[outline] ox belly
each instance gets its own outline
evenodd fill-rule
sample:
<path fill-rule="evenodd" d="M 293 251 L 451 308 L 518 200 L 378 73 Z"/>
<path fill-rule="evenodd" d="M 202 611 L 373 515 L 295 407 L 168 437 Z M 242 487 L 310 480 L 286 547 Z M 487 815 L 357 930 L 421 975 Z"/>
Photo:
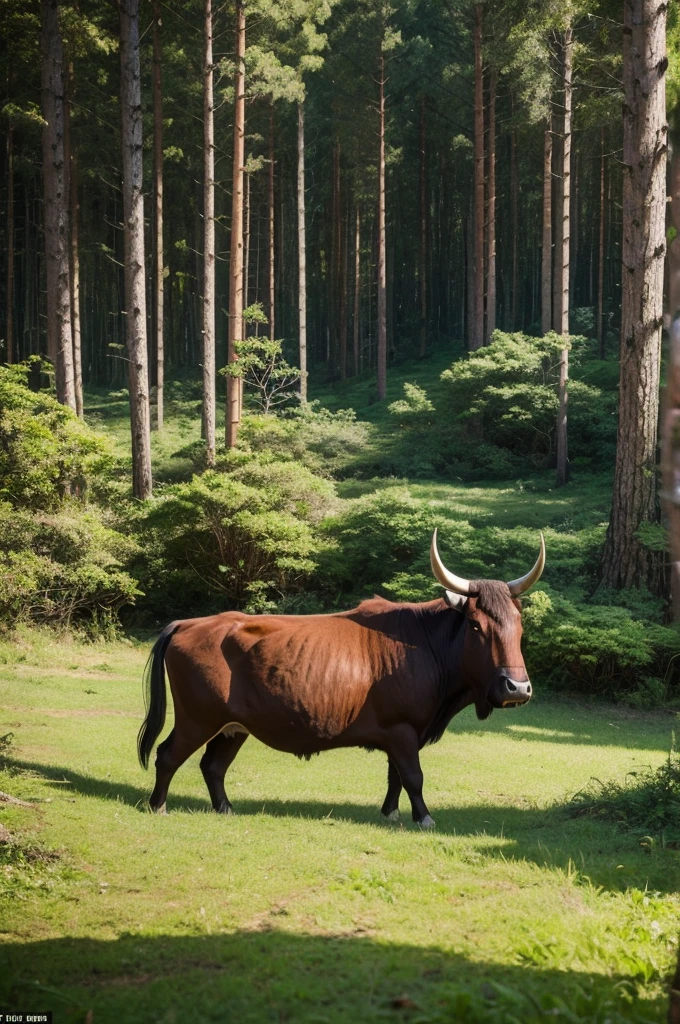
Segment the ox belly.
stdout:
<path fill-rule="evenodd" d="M 380 699 L 396 660 L 401 660 L 395 650 L 386 659 L 384 650 L 375 651 L 376 635 L 353 622 L 331 616 L 310 616 L 296 621 L 273 616 L 254 618 L 235 629 L 221 648 L 230 671 L 231 681 L 228 705 L 229 722 L 238 722 L 258 739 L 273 748 L 303 756 L 340 746 L 366 745 L 379 746 L 383 729 L 390 724 L 380 712 L 385 702 Z M 391 648 L 399 646 L 382 638 Z"/>

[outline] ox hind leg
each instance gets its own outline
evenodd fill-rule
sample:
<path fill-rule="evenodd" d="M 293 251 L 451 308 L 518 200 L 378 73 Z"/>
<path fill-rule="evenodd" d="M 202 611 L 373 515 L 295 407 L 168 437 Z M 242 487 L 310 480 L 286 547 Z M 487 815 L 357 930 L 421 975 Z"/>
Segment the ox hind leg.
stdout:
<path fill-rule="evenodd" d="M 388 758 L 388 787 L 386 796 L 381 811 L 381 813 L 391 821 L 399 821 L 399 800 L 402 789 L 402 782 L 397 768 L 391 758 Z"/>
<path fill-rule="evenodd" d="M 206 736 L 205 731 L 199 731 L 197 727 L 188 725 L 179 726 L 177 722 L 166 739 L 158 745 L 155 764 L 156 770 L 156 783 L 149 800 L 150 809 L 156 813 L 166 814 L 166 801 L 170 783 L 178 768 L 209 739 L 210 733 Z"/>
<path fill-rule="evenodd" d="M 209 792 L 213 808 L 217 813 L 228 814 L 233 813 L 233 809 L 225 790 L 224 782 L 226 773 L 248 736 L 247 732 L 238 732 L 229 736 L 219 733 L 210 740 L 200 763 L 201 770 Z"/>

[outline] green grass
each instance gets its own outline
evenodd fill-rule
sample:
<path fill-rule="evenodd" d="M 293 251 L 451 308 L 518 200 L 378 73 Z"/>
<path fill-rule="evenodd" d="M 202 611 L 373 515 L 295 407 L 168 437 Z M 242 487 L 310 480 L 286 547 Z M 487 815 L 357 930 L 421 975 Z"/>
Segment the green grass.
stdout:
<path fill-rule="evenodd" d="M 129 1022 L 230 1021 L 238 1022 L 455 1021 L 663 1021 L 665 978 L 672 960 L 678 924 L 679 852 L 598 819 L 568 817 L 562 804 L 593 777 L 622 780 L 631 769 L 663 764 L 677 719 L 670 715 L 634 713 L 537 696 L 527 708 L 495 715 L 483 725 L 465 711 L 438 745 L 423 752 L 427 800 L 438 825 L 435 834 L 422 834 L 411 824 L 404 801 L 402 827 L 383 823 L 378 812 L 385 788 L 385 758 L 359 751 L 333 752 L 304 764 L 249 740 L 228 776 L 228 790 L 239 815 L 226 819 L 210 814 L 196 756 L 181 769 L 172 785 L 167 818 L 152 816 L 143 810 L 152 780 L 136 764 L 135 738 L 142 712 L 140 678 L 148 646 L 133 644 L 86 645 L 30 632 L 0 647 L 0 735 L 6 735 L 0 789 L 36 803 L 34 809 L 0 804 L 0 819 L 15 838 L 1 847 L 0 1007 L 54 1008 L 57 1021 Z"/>

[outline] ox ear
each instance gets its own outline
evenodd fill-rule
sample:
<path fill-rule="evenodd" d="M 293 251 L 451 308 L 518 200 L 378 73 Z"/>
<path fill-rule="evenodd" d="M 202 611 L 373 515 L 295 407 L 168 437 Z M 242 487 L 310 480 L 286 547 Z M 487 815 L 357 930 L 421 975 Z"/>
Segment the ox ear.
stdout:
<path fill-rule="evenodd" d="M 463 612 L 469 598 L 465 595 L 461 595 L 445 589 L 445 599 L 450 608 L 460 612 Z"/>

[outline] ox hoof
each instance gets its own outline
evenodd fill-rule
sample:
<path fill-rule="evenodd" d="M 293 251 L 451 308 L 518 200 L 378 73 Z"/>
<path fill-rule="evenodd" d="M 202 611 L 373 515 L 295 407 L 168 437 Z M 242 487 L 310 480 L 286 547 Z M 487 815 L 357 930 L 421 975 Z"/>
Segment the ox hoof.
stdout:
<path fill-rule="evenodd" d="M 400 813 L 398 809 L 395 809 L 384 816 L 387 820 L 391 822 L 398 823 L 400 820 Z"/>
<path fill-rule="evenodd" d="M 159 815 L 166 815 L 167 811 L 165 801 L 161 806 L 155 807 L 150 804 L 149 808 L 152 813 Z"/>
<path fill-rule="evenodd" d="M 423 830 L 430 830 L 435 828 L 435 822 L 431 816 L 428 813 L 422 820 L 418 822 L 419 827 Z"/>
<path fill-rule="evenodd" d="M 216 813 L 223 815 L 235 815 L 236 812 L 234 811 L 233 807 L 230 803 L 226 802 L 215 808 Z"/>

